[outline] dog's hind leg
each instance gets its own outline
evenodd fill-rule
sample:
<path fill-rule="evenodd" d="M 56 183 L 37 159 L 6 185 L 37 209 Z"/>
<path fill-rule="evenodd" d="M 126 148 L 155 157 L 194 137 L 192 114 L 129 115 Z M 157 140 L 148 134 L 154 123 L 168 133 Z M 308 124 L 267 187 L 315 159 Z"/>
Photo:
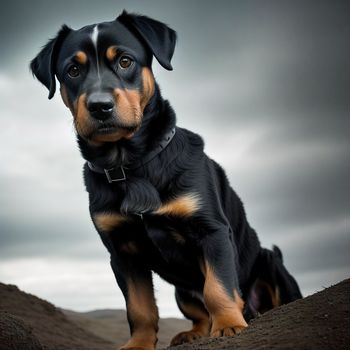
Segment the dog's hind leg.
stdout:
<path fill-rule="evenodd" d="M 177 288 L 175 294 L 177 303 L 179 308 L 186 318 L 190 319 L 193 322 L 193 326 L 191 330 L 181 332 L 174 337 L 171 341 L 171 346 L 177 345 L 193 341 L 201 337 L 209 336 L 209 315 L 202 301 L 190 294 L 192 293 Z"/>

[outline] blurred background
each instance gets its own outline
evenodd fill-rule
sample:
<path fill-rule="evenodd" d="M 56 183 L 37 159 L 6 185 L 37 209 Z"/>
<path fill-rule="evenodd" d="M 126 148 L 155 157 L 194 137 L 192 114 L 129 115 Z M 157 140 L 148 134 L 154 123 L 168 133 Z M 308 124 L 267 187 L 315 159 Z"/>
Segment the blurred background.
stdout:
<path fill-rule="evenodd" d="M 17 285 L 22 289 L 46 299 L 61 307 L 82 311 L 99 308 L 124 308 L 124 302 L 109 265 L 109 257 L 89 218 L 87 197 L 82 180 L 83 161 L 76 145 L 72 119 L 58 94 L 49 102 L 47 89 L 32 78 L 28 68 L 29 62 L 64 23 L 76 29 L 87 24 L 112 20 L 124 9 L 151 16 L 168 24 L 178 32 L 178 42 L 173 61 L 174 72 L 167 72 L 154 61 L 154 72 L 165 96 L 177 111 L 178 125 L 192 130 L 203 136 L 206 143 L 206 152 L 224 167 L 232 185 L 244 202 L 250 224 L 256 229 L 264 246 L 278 245 L 283 251 L 287 268 L 297 279 L 305 296 L 350 276 L 350 253 L 350 120 L 349 116 L 350 98 L 350 3 L 346 1 L 190 1 L 186 0 L 122 1 L 63 0 L 54 2 L 41 0 L 14 0 L 0 3 L 1 28 L 0 75 L 0 281 Z M 180 316 L 174 301 L 172 287 L 156 277 L 155 283 L 161 316 Z"/>

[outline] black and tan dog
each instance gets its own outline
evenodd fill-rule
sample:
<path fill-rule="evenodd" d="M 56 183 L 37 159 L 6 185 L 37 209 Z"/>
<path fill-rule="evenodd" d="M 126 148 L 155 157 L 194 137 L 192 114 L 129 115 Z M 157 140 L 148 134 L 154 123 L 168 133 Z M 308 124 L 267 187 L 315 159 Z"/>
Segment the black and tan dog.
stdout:
<path fill-rule="evenodd" d="M 62 99 L 73 115 L 79 147 L 86 162 L 84 169 L 85 184 L 89 195 L 91 218 L 111 256 L 111 265 L 126 302 L 131 339 L 122 349 L 155 349 L 158 326 L 158 313 L 153 292 L 152 270 L 175 286 L 177 303 L 183 314 L 193 322 L 193 328 L 174 336 L 172 344 L 187 342 L 203 336 L 233 336 L 247 326 L 247 320 L 254 315 L 301 297 L 297 283 L 284 267 L 281 253 L 276 246 L 272 251 L 261 248 L 256 233 L 248 224 L 241 201 L 231 188 L 221 167 L 204 154 L 202 138 L 192 132 L 175 126 L 175 114 L 168 102 L 162 99 L 151 69 L 153 55 L 165 69 L 172 70 L 171 63 L 176 41 L 176 33 L 164 24 L 146 17 L 123 12 L 115 21 L 90 25 L 75 31 L 64 25 L 55 38 L 48 43 L 31 63 L 32 72 L 49 90 L 49 99 L 55 94 L 55 75 L 59 81 Z"/>

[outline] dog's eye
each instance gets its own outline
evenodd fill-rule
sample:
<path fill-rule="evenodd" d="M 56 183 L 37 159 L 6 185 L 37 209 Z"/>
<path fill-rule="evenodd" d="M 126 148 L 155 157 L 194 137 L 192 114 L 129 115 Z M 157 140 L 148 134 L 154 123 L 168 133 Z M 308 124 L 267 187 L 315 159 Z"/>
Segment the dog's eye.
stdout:
<path fill-rule="evenodd" d="M 79 76 L 80 72 L 79 68 L 75 65 L 72 65 L 68 70 L 68 74 L 71 78 L 75 78 Z"/>
<path fill-rule="evenodd" d="M 132 59 L 126 56 L 122 56 L 119 60 L 119 66 L 123 69 L 129 68 L 131 65 L 133 61 L 132 60 Z"/>

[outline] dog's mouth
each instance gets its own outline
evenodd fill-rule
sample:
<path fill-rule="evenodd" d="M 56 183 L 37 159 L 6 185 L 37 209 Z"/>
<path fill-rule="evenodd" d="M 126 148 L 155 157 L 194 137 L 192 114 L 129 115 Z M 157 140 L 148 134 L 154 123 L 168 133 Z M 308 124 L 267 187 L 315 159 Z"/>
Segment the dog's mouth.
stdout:
<path fill-rule="evenodd" d="M 130 139 L 138 129 L 140 127 L 137 125 L 125 125 L 115 122 L 109 122 L 97 121 L 92 129 L 90 134 L 87 135 L 87 139 L 93 142 L 114 142 L 119 140 L 123 138 L 126 139 Z"/>
<path fill-rule="evenodd" d="M 94 133 L 105 134 L 116 132 L 116 131 L 121 128 L 119 127 L 114 123 L 107 123 L 99 120 L 98 123 L 98 124 L 94 132 Z"/>
<path fill-rule="evenodd" d="M 139 125 L 125 125 L 121 123 L 115 122 L 104 122 L 98 121 L 98 124 L 95 130 L 95 133 L 105 134 L 112 133 L 117 131 L 134 132 L 138 129 Z"/>

